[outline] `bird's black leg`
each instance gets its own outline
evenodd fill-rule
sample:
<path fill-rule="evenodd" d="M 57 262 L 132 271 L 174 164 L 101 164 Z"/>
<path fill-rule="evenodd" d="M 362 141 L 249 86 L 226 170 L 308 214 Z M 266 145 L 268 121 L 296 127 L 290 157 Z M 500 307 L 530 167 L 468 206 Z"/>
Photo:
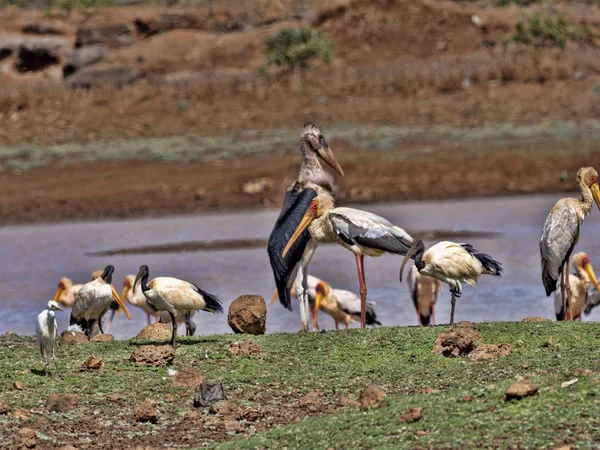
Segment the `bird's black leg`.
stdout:
<path fill-rule="evenodd" d="M 454 325 L 454 315 L 455 311 L 456 295 L 456 290 L 453 288 L 450 289 L 452 295 L 451 302 L 451 310 L 450 321 L 450 325 Z"/>
<path fill-rule="evenodd" d="M 169 312 L 172 322 L 172 336 L 171 343 L 172 347 L 175 347 L 175 343 L 177 328 L 176 319 L 175 321 L 175 316 L 173 313 Z"/>
<path fill-rule="evenodd" d="M 99 319 L 98 320 L 98 324 L 100 331 L 101 334 L 105 334 L 104 333 L 102 325 L 102 318 L 101 318 Z"/>

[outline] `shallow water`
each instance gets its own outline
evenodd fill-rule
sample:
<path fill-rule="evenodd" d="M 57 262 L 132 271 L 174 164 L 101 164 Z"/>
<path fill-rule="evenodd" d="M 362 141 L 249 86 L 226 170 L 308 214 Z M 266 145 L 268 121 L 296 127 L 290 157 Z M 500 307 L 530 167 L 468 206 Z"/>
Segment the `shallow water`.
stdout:
<path fill-rule="evenodd" d="M 35 317 L 53 296 L 60 276 L 69 276 L 75 283 L 88 281 L 91 272 L 110 263 L 116 267 L 113 282 L 120 294 L 125 275 L 136 273 L 142 263 L 150 266 L 150 276 L 172 276 L 192 281 L 223 299 L 225 309 L 237 295 L 248 293 L 261 294 L 268 302 L 275 287 L 265 248 L 253 248 L 167 253 L 94 256 L 89 254 L 106 250 L 205 240 L 223 240 L 266 239 L 277 216 L 277 210 L 150 219 L 8 227 L 0 228 L 4 248 L 0 273 L 0 298 L 2 309 L 0 332 L 13 331 L 19 334 L 35 334 Z M 456 320 L 485 321 L 515 321 L 530 316 L 553 318 L 553 298 L 546 298 L 541 281 L 538 242 L 544 220 L 555 201 L 565 195 L 538 195 L 521 197 L 367 205 L 359 207 L 381 215 L 407 230 L 467 230 L 502 233 L 500 237 L 474 237 L 461 239 L 501 261 L 505 270 L 503 278 L 483 276 L 475 289 L 465 285 L 462 297 L 457 301 Z M 399 256 L 365 259 L 369 301 L 376 301 L 376 310 L 383 325 L 417 325 L 417 318 L 406 285 L 398 283 Z M 359 291 L 354 256 L 339 246 L 329 245 L 318 248 L 310 268 L 310 273 L 326 280 L 334 287 Z M 594 238 L 600 231 L 600 213 L 594 210 L 584 224 L 576 251 L 586 251 L 593 265 L 600 270 L 600 241 Z M 277 304 L 268 309 L 267 332 L 298 331 L 300 326 L 297 302 L 292 313 Z M 111 332 L 118 338 L 133 337 L 146 323 L 146 316 L 140 309 L 130 306 L 132 318 L 129 322 L 124 316 L 115 318 Z M 197 334 L 230 333 L 225 315 L 216 315 L 200 312 L 195 316 Z M 449 293 L 445 285 L 436 308 L 437 323 L 448 323 L 450 308 Z M 321 314 L 318 321 L 322 328 L 333 328 L 333 320 Z M 68 312 L 58 312 L 60 331 L 68 325 Z M 600 306 L 584 319 L 600 320 Z M 427 247 L 435 242 L 426 239 Z"/>

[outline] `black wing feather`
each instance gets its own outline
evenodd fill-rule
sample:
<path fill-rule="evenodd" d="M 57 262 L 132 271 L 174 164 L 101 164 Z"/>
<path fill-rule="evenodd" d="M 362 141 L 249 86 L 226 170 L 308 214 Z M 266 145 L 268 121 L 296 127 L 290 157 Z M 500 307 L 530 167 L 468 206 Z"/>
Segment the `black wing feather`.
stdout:
<path fill-rule="evenodd" d="M 282 257 L 283 251 L 289 240 L 300 223 L 310 204 L 317 195 L 315 189 L 308 188 L 298 191 L 299 184 L 296 184 L 292 190 L 286 193 L 282 209 L 269 238 L 268 247 L 268 253 L 276 284 L 280 301 L 287 309 L 292 310 L 290 290 L 288 284 L 295 267 L 301 259 L 306 246 L 310 239 L 309 231 L 305 230 L 290 249 L 285 258 Z"/>

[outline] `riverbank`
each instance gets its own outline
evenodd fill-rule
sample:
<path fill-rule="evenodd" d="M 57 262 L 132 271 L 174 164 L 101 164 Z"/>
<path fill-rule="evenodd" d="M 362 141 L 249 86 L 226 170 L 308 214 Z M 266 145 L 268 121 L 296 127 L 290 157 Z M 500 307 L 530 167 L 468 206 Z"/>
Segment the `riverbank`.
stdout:
<path fill-rule="evenodd" d="M 129 360 L 130 354 L 148 341 L 118 341 L 57 347 L 57 356 L 66 376 L 62 381 L 42 376 L 43 366 L 32 337 L 0 336 L 0 379 L 5 388 L 0 398 L 11 409 L 0 416 L 0 447 L 18 449 L 25 439 L 33 439 L 42 448 L 59 448 L 64 446 L 117 448 L 133 444 L 146 448 L 189 447 L 258 448 L 456 448 L 556 448 L 566 444 L 578 448 L 592 448 L 600 438 L 598 429 L 600 370 L 596 323 L 519 322 L 474 324 L 482 339 L 475 338 L 476 346 L 503 344 L 509 355 L 476 362 L 477 356 L 452 358 L 432 353 L 437 336 L 448 327 L 401 327 L 306 334 L 279 334 L 249 337 L 229 335 L 181 338 L 172 366 L 163 369 L 134 366 Z M 200 383 L 198 375 L 222 384 L 230 404 L 210 408 L 193 408 L 193 397 Z M 539 386 L 537 394 L 518 400 L 505 401 L 504 392 L 509 385 L 524 377 Z M 354 405 L 365 385 L 376 385 L 388 395 L 369 410 Z M 76 403 L 69 411 L 49 413 L 45 410 L 49 394 L 78 394 Z M 154 401 L 159 412 L 156 423 L 136 422 L 136 409 L 147 399 Z M 252 351 L 253 357 L 234 357 L 229 349 L 231 342 L 249 339 L 258 345 L 260 354 Z M 79 371 L 90 353 L 104 359 L 102 371 Z M 410 407 L 423 408 L 422 417 L 411 423 L 403 413 Z M 178 370 L 181 375 L 170 376 L 169 370 Z"/>

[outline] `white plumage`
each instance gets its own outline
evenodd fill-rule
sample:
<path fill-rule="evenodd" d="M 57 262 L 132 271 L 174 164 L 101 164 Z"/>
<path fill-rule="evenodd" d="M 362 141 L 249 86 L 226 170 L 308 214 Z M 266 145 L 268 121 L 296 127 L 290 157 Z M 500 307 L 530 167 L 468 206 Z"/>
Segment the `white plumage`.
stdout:
<path fill-rule="evenodd" d="M 36 343 L 45 365 L 45 372 L 48 377 L 49 375 L 49 371 L 50 361 L 54 359 L 56 371 L 56 375 L 58 378 L 59 372 L 57 362 L 55 358 L 54 348 L 58 334 L 58 329 L 55 317 L 55 310 L 63 310 L 53 299 L 47 303 L 47 308 L 37 316 L 36 339 Z"/>

